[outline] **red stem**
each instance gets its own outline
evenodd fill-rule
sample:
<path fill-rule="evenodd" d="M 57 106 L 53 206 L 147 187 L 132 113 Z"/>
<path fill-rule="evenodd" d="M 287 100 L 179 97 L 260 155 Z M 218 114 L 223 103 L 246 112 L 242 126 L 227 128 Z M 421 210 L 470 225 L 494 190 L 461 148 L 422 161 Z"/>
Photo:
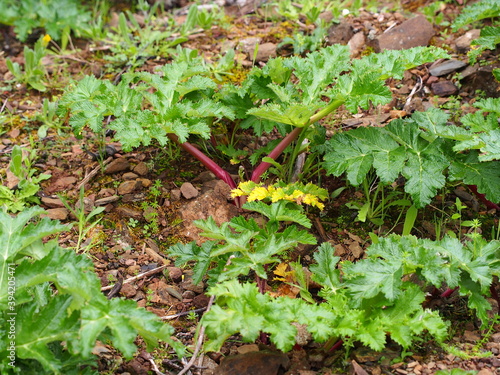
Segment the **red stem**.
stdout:
<path fill-rule="evenodd" d="M 451 294 L 452 294 L 459 288 L 457 287 L 453 288 L 455 289 L 448 289 L 439 296 L 442 298 L 447 298 L 451 296 Z"/>
<path fill-rule="evenodd" d="M 196 147 L 188 142 L 179 143 L 179 138 L 173 133 L 166 134 L 170 140 L 180 145 L 180 147 L 196 158 L 198 160 L 217 177 L 228 184 L 231 189 L 236 189 L 237 186 L 231 175 Z M 236 207 L 241 207 L 238 197 L 235 200 Z"/>
<path fill-rule="evenodd" d="M 487 199 L 486 199 L 485 195 L 478 192 L 477 187 L 476 185 L 468 185 L 469 189 L 475 194 L 482 203 L 484 203 L 489 210 L 491 209 L 495 209 L 498 211 L 500 211 L 500 207 L 499 205 L 492 202 Z"/>
<path fill-rule="evenodd" d="M 296 127 L 294 130 L 287 135 L 282 140 L 267 156 L 275 160 L 285 149 L 288 146 L 298 137 L 304 128 L 300 127 Z M 251 177 L 251 181 L 258 183 L 262 175 L 271 165 L 270 163 L 266 162 L 261 162 L 253 172 Z"/>

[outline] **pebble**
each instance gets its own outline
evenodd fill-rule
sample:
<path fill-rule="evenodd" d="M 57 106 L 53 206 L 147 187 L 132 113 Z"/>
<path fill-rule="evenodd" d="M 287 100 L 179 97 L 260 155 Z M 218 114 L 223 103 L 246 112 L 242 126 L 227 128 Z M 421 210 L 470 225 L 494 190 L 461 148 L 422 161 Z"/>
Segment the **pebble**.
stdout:
<path fill-rule="evenodd" d="M 117 158 L 112 161 L 106 166 L 105 171 L 106 174 L 112 174 L 124 171 L 130 169 L 130 163 L 124 158 Z"/>
<path fill-rule="evenodd" d="M 191 183 L 187 182 L 181 185 L 180 191 L 183 197 L 187 199 L 191 199 L 197 197 L 199 194 L 199 192 Z"/>
<path fill-rule="evenodd" d="M 431 67 L 429 71 L 432 76 L 443 76 L 447 74 L 451 73 L 467 66 L 468 65 L 464 62 L 459 60 L 453 59 L 451 59 Z"/>
<path fill-rule="evenodd" d="M 431 89 L 434 95 L 441 96 L 441 97 L 446 96 L 450 96 L 455 94 L 458 92 L 458 88 L 450 81 L 440 81 L 431 84 Z"/>
<path fill-rule="evenodd" d="M 118 194 L 121 195 L 129 194 L 133 192 L 136 188 L 137 187 L 137 183 L 134 179 L 134 181 L 125 181 L 119 185 L 118 190 Z"/>

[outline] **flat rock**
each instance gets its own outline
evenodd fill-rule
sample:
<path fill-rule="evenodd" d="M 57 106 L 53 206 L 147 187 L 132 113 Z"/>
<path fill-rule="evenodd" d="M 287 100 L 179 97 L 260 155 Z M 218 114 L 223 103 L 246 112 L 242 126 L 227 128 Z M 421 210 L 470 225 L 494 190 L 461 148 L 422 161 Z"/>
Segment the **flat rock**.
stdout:
<path fill-rule="evenodd" d="M 459 60 L 453 59 L 451 59 L 438 64 L 432 66 L 429 70 L 430 74 L 433 76 L 437 76 L 437 77 L 446 75 L 450 73 L 454 72 L 467 66 L 467 63 L 464 62 Z"/>
<path fill-rule="evenodd" d="M 142 220 L 143 216 L 142 217 L 142 212 L 129 207 L 124 206 L 120 206 L 115 210 L 121 215 L 127 218 L 132 218 L 138 220 Z"/>
<path fill-rule="evenodd" d="M 218 368 L 214 371 L 214 375 L 253 375 L 257 374 L 262 375 L 277 375 L 281 373 L 289 367 L 290 363 L 288 356 L 282 353 L 262 351 L 258 352 L 251 352 L 227 357 L 223 360 Z"/>
<path fill-rule="evenodd" d="M 348 43 L 354 35 L 353 26 L 346 22 L 340 22 L 342 23 L 332 25 L 328 30 L 328 44 L 332 45 L 335 44 L 342 44 L 344 45 Z"/>
<path fill-rule="evenodd" d="M 354 34 L 348 43 L 349 48 L 351 57 L 358 57 L 363 49 L 366 43 L 366 39 L 364 34 L 363 32 L 359 32 L 355 34 Z"/>
<path fill-rule="evenodd" d="M 140 162 L 133 168 L 133 172 L 136 173 L 141 176 L 146 176 L 149 171 L 147 164 L 143 162 Z"/>
<path fill-rule="evenodd" d="M 277 47 L 275 43 L 268 42 L 259 45 L 258 48 L 257 54 L 254 61 L 258 62 L 262 61 L 265 62 L 269 60 L 269 58 L 276 57 L 276 49 Z M 253 53 L 249 56 L 252 60 L 253 58 Z"/>
<path fill-rule="evenodd" d="M 191 183 L 187 182 L 181 185 L 180 191 L 183 197 L 187 199 L 191 199 L 197 197 L 199 194 L 199 192 Z"/>
<path fill-rule="evenodd" d="M 137 187 L 137 183 L 135 180 L 131 181 L 129 180 L 130 181 L 125 181 L 119 185 L 117 191 L 119 195 L 123 195 L 132 193 Z"/>
<path fill-rule="evenodd" d="M 433 26 L 424 16 L 420 15 L 402 23 L 402 24 L 384 33 L 373 40 L 373 47 L 377 53 L 384 50 L 401 50 L 419 46 L 427 46 L 430 40 L 435 34 Z"/>
<path fill-rule="evenodd" d="M 53 220 L 59 220 L 63 221 L 66 220 L 69 214 L 68 210 L 65 208 L 52 208 L 47 210 L 40 216 L 43 217 L 47 217 Z"/>
<path fill-rule="evenodd" d="M 471 42 L 474 40 L 479 38 L 480 34 L 480 30 L 478 29 L 474 29 L 466 32 L 466 33 L 455 40 L 455 50 L 459 53 L 466 53 L 471 47 Z"/>
<path fill-rule="evenodd" d="M 492 64 L 487 66 L 470 66 L 461 72 L 462 79 L 460 80 L 462 85 L 461 90 L 469 93 L 470 95 L 475 96 L 478 90 L 484 92 L 485 96 L 488 97 L 496 98 L 500 97 L 500 83 L 494 77 L 491 70 L 500 68 L 500 64 Z"/>
<path fill-rule="evenodd" d="M 137 294 L 137 290 L 130 284 L 128 283 L 123 285 L 120 291 L 120 294 L 127 298 L 131 298 L 135 296 Z"/>
<path fill-rule="evenodd" d="M 431 85 L 431 89 L 434 95 L 436 95 L 441 97 L 453 95 L 457 93 L 458 92 L 458 88 L 450 81 L 440 81 L 432 84 Z"/>
<path fill-rule="evenodd" d="M 64 205 L 62 201 L 58 198 L 42 197 L 41 200 L 43 204 L 47 207 L 52 208 L 59 208 L 64 207 Z"/>
<path fill-rule="evenodd" d="M 230 192 L 229 186 L 224 181 L 217 181 L 215 188 L 202 194 L 195 199 L 181 206 L 178 213 L 183 222 L 183 233 L 186 237 L 199 243 L 203 242 L 199 235 L 201 230 L 193 225 L 194 220 L 206 219 L 211 216 L 218 225 L 228 221 L 239 213 L 235 205 L 229 203 L 227 199 Z M 170 197 L 173 201 L 173 190 Z"/>
<path fill-rule="evenodd" d="M 106 166 L 105 171 L 106 174 L 112 174 L 128 170 L 130 169 L 130 164 L 127 159 L 123 158 L 118 158 L 113 160 Z"/>

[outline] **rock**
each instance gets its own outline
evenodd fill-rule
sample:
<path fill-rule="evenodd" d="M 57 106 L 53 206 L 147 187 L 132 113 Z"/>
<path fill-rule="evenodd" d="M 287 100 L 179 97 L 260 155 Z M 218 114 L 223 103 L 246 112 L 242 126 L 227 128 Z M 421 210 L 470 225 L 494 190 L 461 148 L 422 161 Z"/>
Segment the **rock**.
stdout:
<path fill-rule="evenodd" d="M 477 332 L 473 331 L 465 330 L 467 331 L 464 331 L 463 337 L 465 341 L 474 343 L 479 341 L 481 338 L 479 334 Z"/>
<path fill-rule="evenodd" d="M 111 196 L 99 199 L 94 202 L 95 206 L 103 206 L 119 200 L 120 198 L 120 197 L 116 195 L 112 195 L 114 196 Z"/>
<path fill-rule="evenodd" d="M 41 217 L 47 217 L 53 220 L 59 220 L 63 221 L 67 219 L 69 212 L 66 208 L 53 208 L 46 210 L 45 213 L 41 214 Z"/>
<path fill-rule="evenodd" d="M 141 176 L 146 176 L 149 171 L 149 170 L 146 163 L 142 162 L 140 162 L 133 168 L 133 172 L 136 173 Z"/>
<path fill-rule="evenodd" d="M 223 360 L 218 368 L 214 371 L 214 375 L 253 375 L 257 374 L 262 375 L 277 375 L 290 366 L 290 360 L 286 354 L 275 352 L 261 351 L 259 352 L 251 352 L 227 357 Z"/>
<path fill-rule="evenodd" d="M 132 218 L 136 220 L 142 220 L 142 212 L 129 207 L 123 206 L 119 206 L 116 210 L 120 215 L 125 217 L 128 218 Z"/>
<path fill-rule="evenodd" d="M 184 279 L 180 285 L 184 290 L 188 290 L 193 292 L 197 294 L 199 294 L 203 293 L 205 288 L 205 285 L 202 281 L 198 284 L 194 284 L 192 278 L 192 271 L 190 270 L 186 270 Z"/>
<path fill-rule="evenodd" d="M 182 278 L 183 272 L 181 268 L 175 267 L 167 267 L 166 269 L 166 273 L 171 280 L 175 282 L 177 282 L 181 280 Z"/>
<path fill-rule="evenodd" d="M 332 25 L 328 30 L 328 35 L 327 39 L 329 45 L 337 44 L 341 44 L 346 45 L 351 39 L 354 35 L 354 33 L 352 25 L 346 22 L 340 22 L 342 23 Z"/>
<path fill-rule="evenodd" d="M 64 207 L 64 205 L 60 198 L 54 198 L 46 197 L 42 197 L 41 200 L 43 204 L 47 207 L 52 208 L 59 208 Z"/>
<path fill-rule="evenodd" d="M 132 193 L 136 188 L 137 187 L 137 183 L 134 179 L 134 181 L 125 181 L 119 185 L 117 191 L 119 195 L 123 195 Z"/>
<path fill-rule="evenodd" d="M 251 60 L 253 59 L 253 55 L 257 44 L 261 43 L 261 38 L 257 37 L 249 37 L 240 40 L 239 46 L 242 52 L 243 52 L 248 55 Z"/>
<path fill-rule="evenodd" d="M 193 299 L 193 303 L 196 308 L 202 308 L 207 307 L 210 299 L 210 297 L 209 297 L 204 294 L 198 294 L 200 295 L 196 295 Z"/>
<path fill-rule="evenodd" d="M 258 352 L 259 350 L 259 349 L 258 345 L 254 344 L 248 344 L 238 347 L 237 350 L 238 354 L 243 354 L 253 352 Z"/>
<path fill-rule="evenodd" d="M 151 284 L 149 284 L 149 288 L 154 291 L 154 292 L 150 299 L 150 302 L 157 303 L 169 306 L 173 305 L 177 302 L 168 290 L 169 286 L 162 281 L 158 281 Z"/>
<path fill-rule="evenodd" d="M 466 68 L 465 70 L 461 72 L 462 80 L 461 78 L 462 89 L 460 90 L 468 92 L 473 96 L 475 96 L 477 91 L 484 92 L 485 96 L 496 98 L 500 97 L 500 84 L 494 77 L 491 70 L 500 68 L 499 63 L 486 66 L 475 66 Z"/>
<path fill-rule="evenodd" d="M 106 166 L 105 171 L 106 174 L 112 174 L 128 170 L 130 169 L 130 163 L 124 158 L 117 158 L 112 161 Z"/>
<path fill-rule="evenodd" d="M 152 185 L 152 181 L 146 178 L 138 178 L 136 181 L 140 183 L 143 186 L 141 187 L 147 188 L 151 186 Z"/>
<path fill-rule="evenodd" d="M 268 42 L 259 45 L 258 48 L 257 54 L 255 58 L 256 63 L 257 62 L 261 62 L 261 61 L 265 62 L 269 60 L 269 58 L 277 57 L 276 56 L 276 44 L 274 43 Z M 253 61 L 253 53 L 249 56 Z"/>
<path fill-rule="evenodd" d="M 466 53 L 471 47 L 471 42 L 474 40 L 479 38 L 480 34 L 480 30 L 478 29 L 474 29 L 466 32 L 466 33 L 455 40 L 455 50 L 459 53 Z"/>
<path fill-rule="evenodd" d="M 131 285 L 128 282 L 127 284 L 123 284 L 123 285 L 120 291 L 120 294 L 127 298 L 131 298 L 135 296 L 137 294 L 137 290 Z"/>
<path fill-rule="evenodd" d="M 199 196 L 181 207 L 178 212 L 180 217 L 183 221 L 183 233 L 186 237 L 199 243 L 203 242 L 199 235 L 201 230 L 193 225 L 194 220 L 206 219 L 211 216 L 218 225 L 228 221 L 239 213 L 237 207 L 227 201 L 230 192 L 230 188 L 224 181 L 217 181 L 215 188 Z M 170 195 L 173 201 L 173 190 Z"/>
<path fill-rule="evenodd" d="M 440 81 L 432 84 L 431 85 L 431 89 L 434 95 L 441 96 L 441 97 L 446 96 L 454 95 L 458 92 L 458 88 L 450 81 Z"/>
<path fill-rule="evenodd" d="M 480 370 L 477 374 L 478 375 L 494 375 L 495 373 L 489 369 L 484 368 Z"/>
<path fill-rule="evenodd" d="M 363 32 L 359 32 L 355 34 L 354 34 L 352 38 L 349 40 L 348 45 L 350 49 L 350 53 L 351 57 L 358 57 L 361 53 L 366 43 L 366 39 L 364 34 Z"/>
<path fill-rule="evenodd" d="M 443 76 L 447 74 L 451 73 L 467 66 L 467 63 L 464 62 L 459 60 L 453 59 L 451 59 L 435 65 L 431 66 L 429 70 L 430 74 L 434 76 Z"/>
<path fill-rule="evenodd" d="M 66 177 L 63 177 L 58 179 L 51 187 L 53 191 L 57 191 L 64 190 L 68 189 L 72 185 L 77 182 L 77 178 L 70 176 Z"/>
<path fill-rule="evenodd" d="M 384 50 L 401 50 L 419 46 L 427 46 L 430 40 L 434 35 L 434 30 L 432 25 L 424 16 L 420 15 L 402 23 L 402 24 L 386 32 L 374 39 L 373 43 L 373 47 L 377 53 Z"/>
<path fill-rule="evenodd" d="M 132 172 L 127 172 L 123 174 L 122 178 L 125 180 L 134 180 L 139 177 L 138 175 Z"/>
<path fill-rule="evenodd" d="M 179 201 L 181 197 L 181 193 L 180 189 L 172 189 L 170 192 L 170 199 L 173 201 Z"/>
<path fill-rule="evenodd" d="M 180 190 L 183 197 L 187 199 L 191 199 L 197 197 L 199 194 L 199 192 L 191 183 L 187 182 L 182 184 Z"/>

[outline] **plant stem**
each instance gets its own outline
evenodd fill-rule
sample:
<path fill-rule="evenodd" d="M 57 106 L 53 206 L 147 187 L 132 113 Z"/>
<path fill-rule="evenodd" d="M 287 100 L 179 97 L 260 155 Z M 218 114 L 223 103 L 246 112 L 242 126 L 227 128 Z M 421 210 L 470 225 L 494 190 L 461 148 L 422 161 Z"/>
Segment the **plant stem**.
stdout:
<path fill-rule="evenodd" d="M 340 99 L 336 99 L 331 101 L 327 106 L 309 118 L 309 120 L 305 123 L 303 127 L 297 127 L 282 140 L 271 153 L 266 156 L 275 160 L 283 152 L 288 145 L 289 145 L 302 134 L 305 134 L 305 131 L 309 125 L 314 123 L 318 121 L 326 116 L 335 110 L 342 105 L 345 101 Z M 262 175 L 272 164 L 265 162 L 261 162 L 253 172 L 251 177 L 251 181 L 258 183 Z"/>
<path fill-rule="evenodd" d="M 238 187 L 230 174 L 216 163 L 209 157 L 189 142 L 185 142 L 181 143 L 176 135 L 172 133 L 166 134 L 170 140 L 180 145 L 180 147 L 196 158 L 198 160 L 217 177 L 228 184 L 231 189 L 235 189 Z M 238 197 L 235 200 L 236 207 L 241 207 Z"/>

